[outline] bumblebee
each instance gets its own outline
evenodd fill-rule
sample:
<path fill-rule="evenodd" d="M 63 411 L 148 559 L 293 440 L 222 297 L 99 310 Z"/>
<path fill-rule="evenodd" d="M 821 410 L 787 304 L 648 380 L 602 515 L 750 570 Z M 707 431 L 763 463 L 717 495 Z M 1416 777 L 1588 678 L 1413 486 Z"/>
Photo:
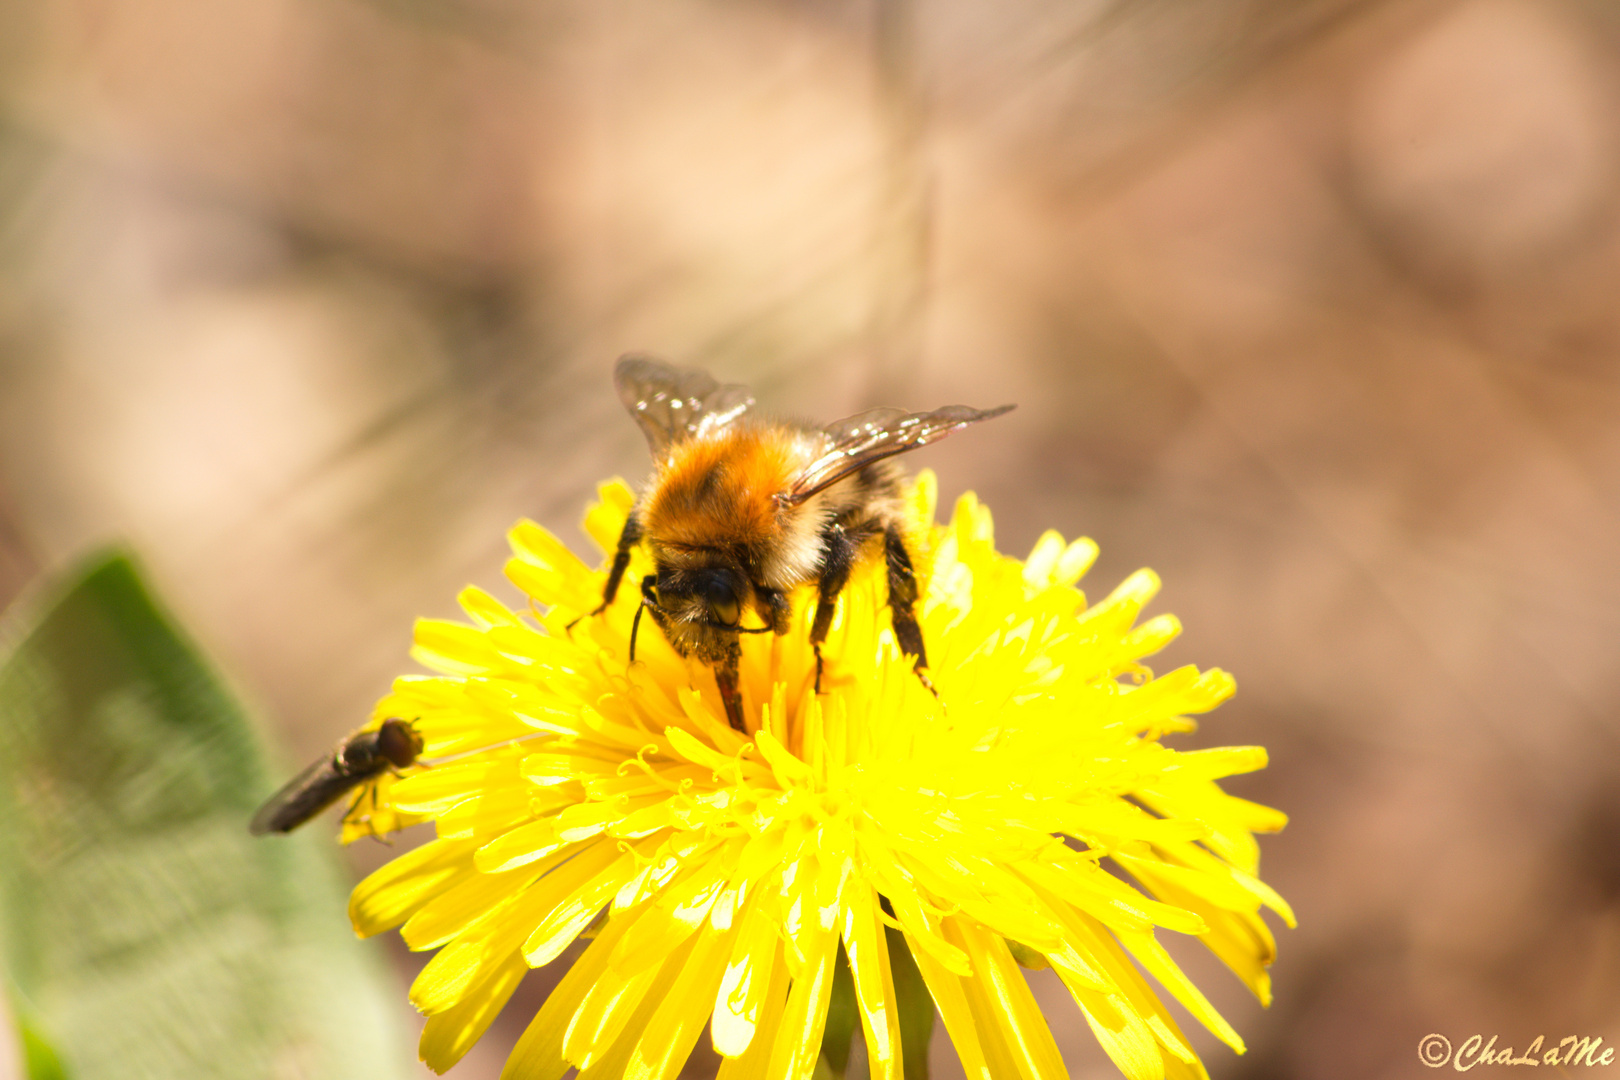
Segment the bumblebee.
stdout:
<path fill-rule="evenodd" d="M 636 546 L 645 544 L 656 569 L 640 582 L 641 602 L 632 631 L 631 658 L 642 612 L 650 616 L 676 651 L 712 666 L 730 726 L 745 731 L 738 691 L 739 636 L 744 633 L 787 633 L 791 610 L 789 595 L 799 585 L 814 582 L 818 601 L 809 636 L 816 658 L 816 689 L 819 694 L 824 665 L 820 647 L 828 635 L 838 597 L 858 561 L 883 553 L 895 638 L 927 686 L 927 653 L 915 611 L 918 588 L 903 529 L 902 470 L 890 459 L 1013 409 L 1012 404 L 985 411 L 954 405 L 919 414 L 879 408 L 822 427 L 760 416 L 749 389 L 632 354 L 617 362 L 614 378 L 619 397 L 645 434 L 656 468 L 619 536 L 598 614 L 614 601 Z M 762 625 L 744 627 L 747 612 L 755 612 Z"/>

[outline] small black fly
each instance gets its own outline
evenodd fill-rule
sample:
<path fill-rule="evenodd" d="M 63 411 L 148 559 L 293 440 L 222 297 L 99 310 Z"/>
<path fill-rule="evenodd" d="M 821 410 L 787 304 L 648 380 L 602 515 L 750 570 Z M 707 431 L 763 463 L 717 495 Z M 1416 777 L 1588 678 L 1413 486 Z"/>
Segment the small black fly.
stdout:
<path fill-rule="evenodd" d="M 405 768 L 415 763 L 423 748 L 423 741 L 408 721 L 389 717 L 377 729 L 348 736 L 338 744 L 331 755 L 314 762 L 267 800 L 251 820 L 251 834 L 287 833 L 311 819 L 355 787 L 380 777 L 384 772 Z"/>

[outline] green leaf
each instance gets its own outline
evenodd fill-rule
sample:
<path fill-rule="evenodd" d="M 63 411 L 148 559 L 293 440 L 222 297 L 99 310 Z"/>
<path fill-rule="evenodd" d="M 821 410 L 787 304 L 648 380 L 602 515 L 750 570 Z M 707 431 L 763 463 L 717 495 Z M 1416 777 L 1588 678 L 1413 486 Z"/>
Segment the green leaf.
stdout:
<path fill-rule="evenodd" d="M 852 974 L 844 947 L 840 941 L 836 962 L 821 1050 L 821 1061 L 818 1066 L 817 1077 L 821 1075 L 823 1065 L 830 1080 L 841 1080 L 847 1070 L 855 1033 L 859 1028 L 859 1015 Z"/>
<path fill-rule="evenodd" d="M 7 637 L 16 643 L 0 666 L 0 958 L 29 1027 L 71 1080 L 298 1077 L 387 1080 L 412 1075 L 390 981 L 375 951 L 356 941 L 346 922 L 343 881 L 329 836 L 253 839 L 245 823 L 272 785 L 243 710 L 149 593 L 127 556 L 112 553 L 92 560 L 31 614 L 11 613 Z"/>
<path fill-rule="evenodd" d="M 67 1074 L 54 1048 L 14 996 L 12 1003 L 12 1013 L 15 1018 L 26 1080 L 67 1080 Z"/>
<path fill-rule="evenodd" d="M 1014 959 L 1021 967 L 1031 970 L 1043 970 L 1050 967 L 1050 963 L 1046 956 L 1019 941 L 1009 938 L 1004 938 L 1006 943 Z"/>
<path fill-rule="evenodd" d="M 885 937 L 894 985 L 901 1038 L 903 1075 L 906 1080 L 929 1080 L 929 1049 L 936 1012 L 935 1005 L 901 931 L 885 926 Z M 812 1080 L 844 1080 L 855 1036 L 860 1030 L 860 1021 L 852 974 L 844 948 L 840 942 L 821 1049 Z M 893 917 L 887 901 L 883 899 L 883 909 Z"/>
<path fill-rule="evenodd" d="M 902 933 L 886 925 L 885 932 L 897 1002 L 901 1038 L 903 1074 L 906 1080 L 928 1080 L 929 1072 L 928 1052 L 935 1019 L 935 1005 Z"/>

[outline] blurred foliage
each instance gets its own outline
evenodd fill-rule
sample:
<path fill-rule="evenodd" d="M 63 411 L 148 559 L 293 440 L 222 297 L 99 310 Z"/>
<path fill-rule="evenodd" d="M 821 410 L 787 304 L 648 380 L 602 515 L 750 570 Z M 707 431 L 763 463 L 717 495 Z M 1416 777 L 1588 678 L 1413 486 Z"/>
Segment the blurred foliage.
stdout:
<path fill-rule="evenodd" d="M 22 633 L 0 671 L 0 956 L 12 987 L 30 1076 L 109 1077 L 394 1077 L 407 1075 L 399 1052 L 409 1041 L 395 1022 L 378 959 L 354 939 L 344 921 L 343 891 L 326 836 L 254 841 L 245 823 L 269 782 L 243 710 L 153 599 L 127 556 L 110 553 L 84 564 L 35 615 L 12 613 L 12 630 Z"/>
<path fill-rule="evenodd" d="M 17 1006 L 21 1003 L 14 1002 L 12 1010 L 21 1048 L 24 1075 L 27 1080 L 68 1080 L 68 1075 L 55 1049 L 40 1033 L 28 1012 Z"/>

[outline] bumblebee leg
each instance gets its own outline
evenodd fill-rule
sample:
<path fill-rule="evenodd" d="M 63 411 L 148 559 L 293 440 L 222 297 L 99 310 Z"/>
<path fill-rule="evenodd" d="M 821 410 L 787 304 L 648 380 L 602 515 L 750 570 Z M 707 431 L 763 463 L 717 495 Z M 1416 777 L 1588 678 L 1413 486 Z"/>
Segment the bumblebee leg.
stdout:
<path fill-rule="evenodd" d="M 820 577 L 818 583 L 818 604 L 809 639 L 816 657 L 816 673 L 815 692 L 820 694 L 823 669 L 823 661 L 820 646 L 826 639 L 835 610 L 838 594 L 847 583 L 854 560 L 859 550 L 859 545 L 843 526 L 834 523 L 822 533 L 823 553 Z"/>
<path fill-rule="evenodd" d="M 755 607 L 762 620 L 769 626 L 773 633 L 780 635 L 787 632 L 791 615 L 791 604 L 783 593 L 778 590 L 755 585 Z"/>
<path fill-rule="evenodd" d="M 903 652 L 915 656 L 914 668 L 924 685 L 938 698 L 938 693 L 926 673 L 928 665 L 925 647 L 915 609 L 918 596 L 918 589 L 911 561 L 899 531 L 891 527 L 885 531 L 885 551 L 892 622 L 897 641 Z"/>
<path fill-rule="evenodd" d="M 746 728 L 742 713 L 738 685 L 738 656 L 735 652 L 714 666 L 714 673 L 729 725 L 738 732 L 746 734 Z"/>
<path fill-rule="evenodd" d="M 566 629 L 571 630 L 582 618 L 598 616 L 613 602 L 628 566 L 632 550 L 642 537 L 640 522 L 633 510 L 627 519 L 617 544 L 615 554 L 604 589 L 602 602 L 587 616 L 582 615 L 569 623 Z"/>

